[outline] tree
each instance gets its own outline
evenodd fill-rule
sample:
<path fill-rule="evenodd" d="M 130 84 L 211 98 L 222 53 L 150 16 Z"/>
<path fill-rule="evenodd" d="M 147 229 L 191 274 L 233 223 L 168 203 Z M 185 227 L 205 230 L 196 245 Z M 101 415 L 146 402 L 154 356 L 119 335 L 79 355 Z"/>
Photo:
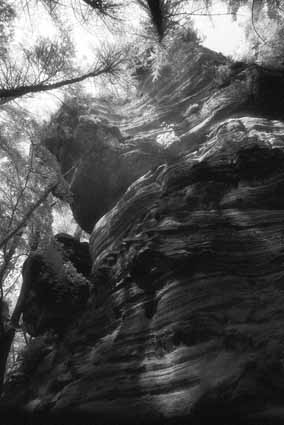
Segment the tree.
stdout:
<path fill-rule="evenodd" d="M 72 61 L 74 54 L 72 43 L 60 17 L 65 4 L 54 0 L 41 0 L 49 12 L 58 28 L 59 41 L 44 39 L 39 39 L 32 49 L 22 49 L 14 60 L 9 49 L 9 43 L 12 39 L 13 31 L 13 20 L 21 11 L 20 5 L 16 3 L 16 10 L 1 0 L 0 7 L 3 13 L 0 23 L 0 47 L 4 53 L 0 61 L 0 104 L 25 95 L 29 94 L 57 89 L 89 79 L 105 75 L 111 75 L 116 74 L 123 59 L 121 52 L 111 50 L 108 55 L 99 55 L 93 67 L 82 72 L 78 70 Z M 145 24 L 146 32 L 152 32 L 160 43 L 169 35 L 183 16 L 184 20 L 190 18 L 190 15 L 210 14 L 211 0 L 197 0 L 190 2 L 202 7 L 197 7 L 196 11 L 189 12 L 185 7 L 187 2 L 183 0 L 136 0 L 136 2 L 146 14 L 148 18 Z M 123 9 L 122 1 L 100 0 L 75 0 L 72 5 L 74 13 L 83 15 L 85 20 L 94 18 L 91 12 L 105 20 L 121 21 L 120 13 Z M 267 2 L 263 0 L 254 0 L 251 5 L 252 15 L 251 21 L 255 32 L 257 31 L 255 23 L 262 7 L 267 5 L 270 16 L 279 17 L 279 12 L 282 8 L 282 1 L 274 0 Z M 240 0 L 236 1 L 228 0 L 228 13 L 236 16 L 239 8 L 248 0 Z M 26 5 L 32 4 L 32 0 L 27 0 Z M 156 48 L 159 54 L 162 49 Z"/>
<path fill-rule="evenodd" d="M 117 73 L 122 60 L 120 52 L 114 52 L 110 50 L 107 55 L 101 55 L 93 69 L 87 72 L 77 76 L 73 75 L 62 77 L 62 62 L 64 63 L 64 54 L 60 51 L 63 60 L 50 64 L 49 58 L 57 57 L 58 50 L 52 45 L 42 43 L 40 51 L 30 55 L 27 60 L 26 69 L 24 73 L 14 64 L 9 60 L 5 59 L 0 64 L 0 70 L 2 79 L 0 81 L 0 103 L 3 104 L 13 99 L 32 93 L 48 91 L 56 89 L 73 84 L 78 83 L 90 78 L 94 78 L 103 75 L 114 75 Z M 35 57 L 40 55 L 37 62 L 38 68 L 32 80 L 29 73 L 30 68 L 35 68 L 31 64 L 35 61 Z"/>
<path fill-rule="evenodd" d="M 5 296 L 9 275 L 12 274 L 21 257 L 20 265 L 24 264 L 22 260 L 39 247 L 41 243 L 45 243 L 52 235 L 51 227 L 52 223 L 51 211 L 52 205 L 51 193 L 62 192 L 67 190 L 64 184 L 57 165 L 50 154 L 36 143 L 36 125 L 32 122 L 28 123 L 17 114 L 19 129 L 12 120 L 13 128 L 7 128 L 7 121 L 2 129 L 2 136 L 0 140 L 0 159 L 1 163 L 0 176 L 1 181 L 0 192 L 0 310 L 5 306 Z M 24 281 L 17 301 L 11 317 L 0 315 L 0 388 L 3 383 L 6 364 L 11 345 L 18 325 L 27 288 L 27 282 Z M 30 130 L 31 145 L 29 153 L 22 153 L 14 142 L 15 138 L 21 141 L 21 136 Z M 26 130 L 21 130 L 24 122 Z"/>
<path fill-rule="evenodd" d="M 87 79 L 105 75 L 113 76 L 118 72 L 122 59 L 120 52 L 112 49 L 108 51 L 103 51 L 98 54 L 92 67 L 82 72 L 76 66 L 73 61 L 74 49 L 68 33 L 59 17 L 55 15 L 55 7 L 52 8 L 52 15 L 54 20 L 54 24 L 58 30 L 58 35 L 59 39 L 55 41 L 48 38 L 39 38 L 33 47 L 28 49 L 22 46 L 19 50 L 13 51 L 10 47 L 13 37 L 13 20 L 20 9 L 15 10 L 2 0 L 0 6 L 0 11 L 4 10 L 0 20 L 0 49 L 2 53 L 0 61 L 0 105 L 9 101 L 27 94 L 57 89 L 62 87 L 81 82 Z M 108 2 L 106 7 L 103 6 L 103 2 L 89 2 L 103 16 L 110 15 L 109 9 L 115 10 L 115 4 Z M 49 1 L 50 9 L 55 2 Z"/>

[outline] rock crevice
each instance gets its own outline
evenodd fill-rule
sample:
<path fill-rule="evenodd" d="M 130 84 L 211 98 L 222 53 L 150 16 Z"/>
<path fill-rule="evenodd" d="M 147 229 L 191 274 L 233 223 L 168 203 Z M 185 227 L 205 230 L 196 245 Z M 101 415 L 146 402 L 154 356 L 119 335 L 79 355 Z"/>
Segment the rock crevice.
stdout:
<path fill-rule="evenodd" d="M 185 80 L 186 62 L 173 82 L 169 73 L 155 87 L 145 76 L 141 83 L 147 91 L 147 102 L 160 92 L 153 119 L 149 118 L 147 132 L 135 114 L 107 139 L 106 133 L 127 110 L 127 106 L 109 120 L 107 129 L 85 118 L 78 121 L 72 137 L 87 137 L 83 144 L 93 149 L 93 140 L 100 140 L 95 152 L 101 159 L 100 166 L 91 155 L 89 164 L 76 171 L 73 184 L 78 190 L 75 200 L 78 215 L 88 230 L 95 224 L 90 240 L 91 267 L 85 247 L 63 235 L 56 237 L 66 247 L 64 256 L 87 278 L 87 294 L 79 309 L 70 308 L 62 333 L 52 324 L 49 329 L 57 332 L 57 339 L 47 340 L 47 326 L 35 333 L 46 340 L 34 369 L 24 383 L 12 381 L 6 391 L 6 404 L 13 405 L 13 393 L 22 412 L 46 422 L 67 423 L 67 419 L 78 423 L 123 424 L 208 424 L 208 420 L 218 420 L 220 425 L 269 425 L 283 423 L 284 413 L 282 398 L 284 378 L 283 241 L 284 223 L 284 123 L 267 116 L 258 91 L 263 90 L 263 102 L 272 102 L 271 93 L 265 85 L 251 91 L 262 77 L 264 71 L 255 66 L 229 65 L 226 81 L 212 81 L 212 73 L 216 74 L 215 66 L 228 66 L 223 57 L 203 49 L 188 62 L 188 76 Z M 159 154 L 144 167 L 132 165 L 131 175 L 121 190 L 112 192 L 109 174 L 109 155 L 119 152 L 114 162 L 130 157 L 133 153 L 129 146 L 152 137 L 158 121 L 170 117 L 176 124 L 180 146 L 175 152 L 178 141 L 158 150 Z M 86 170 L 97 170 L 83 196 L 109 196 L 112 200 L 95 208 L 81 201 L 82 186 L 78 183 Z M 35 298 L 30 297 L 29 312 L 37 305 Z M 255 116 L 242 112 L 249 105 L 255 112 Z M 91 219 L 87 223 L 79 212 L 80 207 Z M 46 287 L 43 280 L 36 284 L 39 292 Z M 55 311 L 53 306 L 45 304 L 47 315 Z M 176 97 L 170 98 L 168 90 L 171 84 Z M 282 113 L 279 108 L 280 96 L 275 104 L 275 111 Z M 144 98 L 137 112 L 145 111 Z M 68 306 L 68 293 L 60 308 Z M 118 181 L 123 176 L 116 167 Z M 40 316 L 35 315 L 34 329 Z M 142 147 L 138 156 L 146 154 Z M 23 319 L 29 324 L 27 312 Z"/>

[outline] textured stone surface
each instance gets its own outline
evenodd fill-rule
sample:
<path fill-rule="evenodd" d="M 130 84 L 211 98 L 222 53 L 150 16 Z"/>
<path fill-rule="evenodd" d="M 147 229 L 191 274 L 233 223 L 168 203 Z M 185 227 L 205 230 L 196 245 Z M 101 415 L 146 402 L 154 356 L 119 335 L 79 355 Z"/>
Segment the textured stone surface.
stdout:
<path fill-rule="evenodd" d="M 79 312 L 83 309 L 87 301 L 89 294 L 89 284 L 87 279 L 91 271 L 91 262 L 88 244 L 79 242 L 70 236 L 65 234 L 58 234 L 55 239 L 45 251 L 32 253 L 27 261 L 24 265 L 24 274 L 29 277 L 30 281 L 28 283 L 29 289 L 24 304 L 22 313 L 26 331 L 33 336 L 40 335 L 49 330 L 54 330 L 61 334 L 70 324 Z"/>
<path fill-rule="evenodd" d="M 64 247 L 60 262 L 71 262 L 79 272 L 89 279 L 88 288 L 79 309 L 68 279 L 42 279 L 42 274 L 35 269 L 23 319 L 31 333 L 37 336 L 18 373 L 6 386 L 3 408 L 16 413 L 15 423 L 19 422 L 19 414 L 33 415 L 34 423 L 77 424 L 178 424 L 207 425 L 215 420 L 221 425 L 259 425 L 284 424 L 283 394 L 284 388 L 284 267 L 283 233 L 284 191 L 284 130 L 283 117 L 283 75 L 255 66 L 229 62 L 221 55 L 185 42 L 172 53 L 170 64 L 162 70 L 162 78 L 153 84 L 147 72 L 140 74 L 140 85 L 136 95 L 124 103 L 90 102 L 83 107 L 60 111 L 49 128 L 45 143 L 57 158 L 74 194 L 73 211 L 83 228 L 90 231 L 96 222 L 90 241 L 92 272 L 85 245 L 81 245 L 62 234 L 56 238 Z M 58 287 L 63 285 L 66 290 L 57 304 Z M 51 256 L 51 264 L 58 265 L 57 257 Z"/>
<path fill-rule="evenodd" d="M 91 293 L 87 308 L 69 328 L 64 337 L 46 354 L 25 383 L 25 397 L 17 399 L 17 406 L 25 407 L 41 418 L 69 424 L 70 416 L 79 423 L 121 424 L 130 423 L 145 424 L 152 423 L 207 424 L 215 419 L 221 425 L 236 424 L 255 425 L 282 424 L 284 419 L 283 399 L 284 383 L 283 237 L 284 183 L 284 124 L 278 121 L 249 117 L 240 117 L 215 124 L 199 150 L 186 154 L 175 162 L 157 167 L 135 182 L 111 211 L 96 224 L 90 243 L 93 264 Z M 21 394 L 21 385 L 14 395 Z"/>
<path fill-rule="evenodd" d="M 85 104 L 62 109 L 53 120 L 44 142 L 56 156 L 61 165 L 63 173 L 69 181 L 74 196 L 72 208 L 76 218 L 83 229 L 91 233 L 94 223 L 113 207 L 132 182 L 160 163 L 175 161 L 176 156 L 189 150 L 193 152 L 203 143 L 212 125 L 232 116 L 244 116 L 249 113 L 259 116 L 283 117 L 284 97 L 284 82 L 283 75 L 274 71 L 265 70 L 255 65 L 248 66 L 243 63 L 232 63 L 222 55 L 197 45 L 179 40 L 169 54 L 169 63 L 162 69 L 160 78 L 153 83 L 152 78 L 146 70 L 140 74 L 138 92 L 122 102 L 118 101 L 90 100 Z"/>
<path fill-rule="evenodd" d="M 71 189 L 73 196 L 72 208 L 76 219 L 84 230 L 91 232 L 96 221 L 115 204 L 132 182 L 144 174 L 150 169 L 163 161 L 164 157 L 161 147 L 157 142 L 149 142 L 139 145 L 131 143 L 127 143 L 120 133 L 119 128 L 101 119 L 92 111 L 87 115 L 83 115 L 81 110 L 72 111 L 75 117 L 68 115 L 67 123 L 64 122 L 63 112 L 58 114 L 56 120 L 57 125 L 53 124 L 48 135 L 44 141 L 45 145 L 53 152 L 61 165 L 62 173 L 71 185 Z"/>

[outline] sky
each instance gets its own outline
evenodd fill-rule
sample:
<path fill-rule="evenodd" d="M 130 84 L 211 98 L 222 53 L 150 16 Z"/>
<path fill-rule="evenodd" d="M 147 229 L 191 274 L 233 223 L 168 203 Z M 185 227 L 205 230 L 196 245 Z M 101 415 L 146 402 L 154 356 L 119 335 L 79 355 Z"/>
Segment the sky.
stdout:
<path fill-rule="evenodd" d="M 203 44 L 210 49 L 218 51 L 227 56 L 231 56 L 235 59 L 241 59 L 245 53 L 247 48 L 247 45 L 244 28 L 250 16 L 250 11 L 248 7 L 244 6 L 239 9 L 237 20 L 233 20 L 231 15 L 227 14 L 222 15 L 222 13 L 226 13 L 226 6 L 221 3 L 214 6 L 212 10 L 212 16 L 198 16 L 193 17 L 193 21 L 198 31 L 204 39 Z"/>
<path fill-rule="evenodd" d="M 244 26 L 249 18 L 249 10 L 246 6 L 240 9 L 237 20 L 233 21 L 231 15 L 223 14 L 227 12 L 226 5 L 222 0 L 213 1 L 212 17 L 196 15 L 192 17 L 194 25 L 201 36 L 204 46 L 241 60 L 247 47 L 245 39 Z M 74 43 L 76 55 L 76 63 L 82 65 L 82 70 L 90 69 L 97 51 L 101 43 L 113 43 L 117 39 L 131 39 L 139 27 L 141 19 L 141 13 L 137 7 L 132 5 L 130 10 L 131 20 L 127 17 L 127 31 L 117 34 L 112 28 L 98 20 L 92 19 L 88 25 L 79 17 L 74 15 L 72 8 L 66 8 L 64 12 L 64 18 L 69 28 Z M 14 46 L 15 52 L 23 46 L 30 47 L 34 44 L 37 37 L 48 37 L 52 39 L 57 39 L 57 31 L 51 19 L 43 7 L 38 2 L 36 7 L 31 5 L 16 21 Z M 16 101 L 20 106 L 27 109 L 40 121 L 48 120 L 51 114 L 60 106 L 62 98 L 60 91 L 53 91 L 49 93 L 40 94 Z M 88 81 L 84 84 L 88 91 L 95 95 L 99 86 L 96 82 Z M 196 2 L 188 2 L 189 11 L 196 11 Z"/>

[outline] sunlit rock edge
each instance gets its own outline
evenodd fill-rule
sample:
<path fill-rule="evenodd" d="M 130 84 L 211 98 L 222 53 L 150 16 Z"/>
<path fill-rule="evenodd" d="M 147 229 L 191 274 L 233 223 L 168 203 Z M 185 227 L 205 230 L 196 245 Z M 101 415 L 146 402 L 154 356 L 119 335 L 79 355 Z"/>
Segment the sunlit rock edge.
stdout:
<path fill-rule="evenodd" d="M 136 69 L 136 92 L 121 100 L 112 98 L 89 99 L 82 102 L 74 99 L 73 103 L 64 107 L 56 114 L 47 128 L 43 142 L 59 161 L 63 174 L 70 184 L 73 195 L 72 209 L 76 219 L 82 228 L 90 233 L 98 220 L 113 207 L 127 189 L 133 182 L 155 166 L 174 161 L 185 152 L 194 152 L 206 139 L 213 125 L 228 118 L 249 115 L 278 119 L 282 118 L 284 82 L 281 72 L 239 62 L 234 63 L 223 56 L 193 43 L 180 41 L 169 54 L 169 61 L 161 70 L 160 78 L 153 82 L 149 70 L 142 67 Z"/>
<path fill-rule="evenodd" d="M 222 424 L 264 424 L 283 423 L 284 416 L 282 396 L 284 383 L 283 358 L 284 325 L 283 300 L 283 251 L 284 125 L 281 121 L 281 83 L 271 109 L 273 89 L 260 91 L 263 71 L 258 68 L 241 65 L 245 83 L 234 76 L 221 87 L 208 90 L 196 108 L 187 119 L 179 106 L 177 115 L 173 113 L 177 101 L 166 108 L 166 100 L 157 105 L 157 111 L 173 117 L 181 146 L 176 150 L 177 141 L 167 148 L 166 160 L 158 163 L 129 187 L 113 208 L 96 222 L 90 241 L 90 249 L 93 262 L 89 297 L 85 310 L 76 317 L 60 340 L 54 340 L 52 348 L 27 376 L 22 375 L 6 392 L 6 403 L 19 407 L 43 422 L 74 421 L 88 423 L 179 423 L 206 424 L 215 418 Z M 137 118 L 133 117 L 119 129 L 124 134 Z M 130 135 L 139 139 L 139 124 Z M 279 75 L 269 74 L 276 87 Z M 188 80 L 193 78 L 188 70 Z M 143 84 L 153 84 L 144 80 Z"/>

